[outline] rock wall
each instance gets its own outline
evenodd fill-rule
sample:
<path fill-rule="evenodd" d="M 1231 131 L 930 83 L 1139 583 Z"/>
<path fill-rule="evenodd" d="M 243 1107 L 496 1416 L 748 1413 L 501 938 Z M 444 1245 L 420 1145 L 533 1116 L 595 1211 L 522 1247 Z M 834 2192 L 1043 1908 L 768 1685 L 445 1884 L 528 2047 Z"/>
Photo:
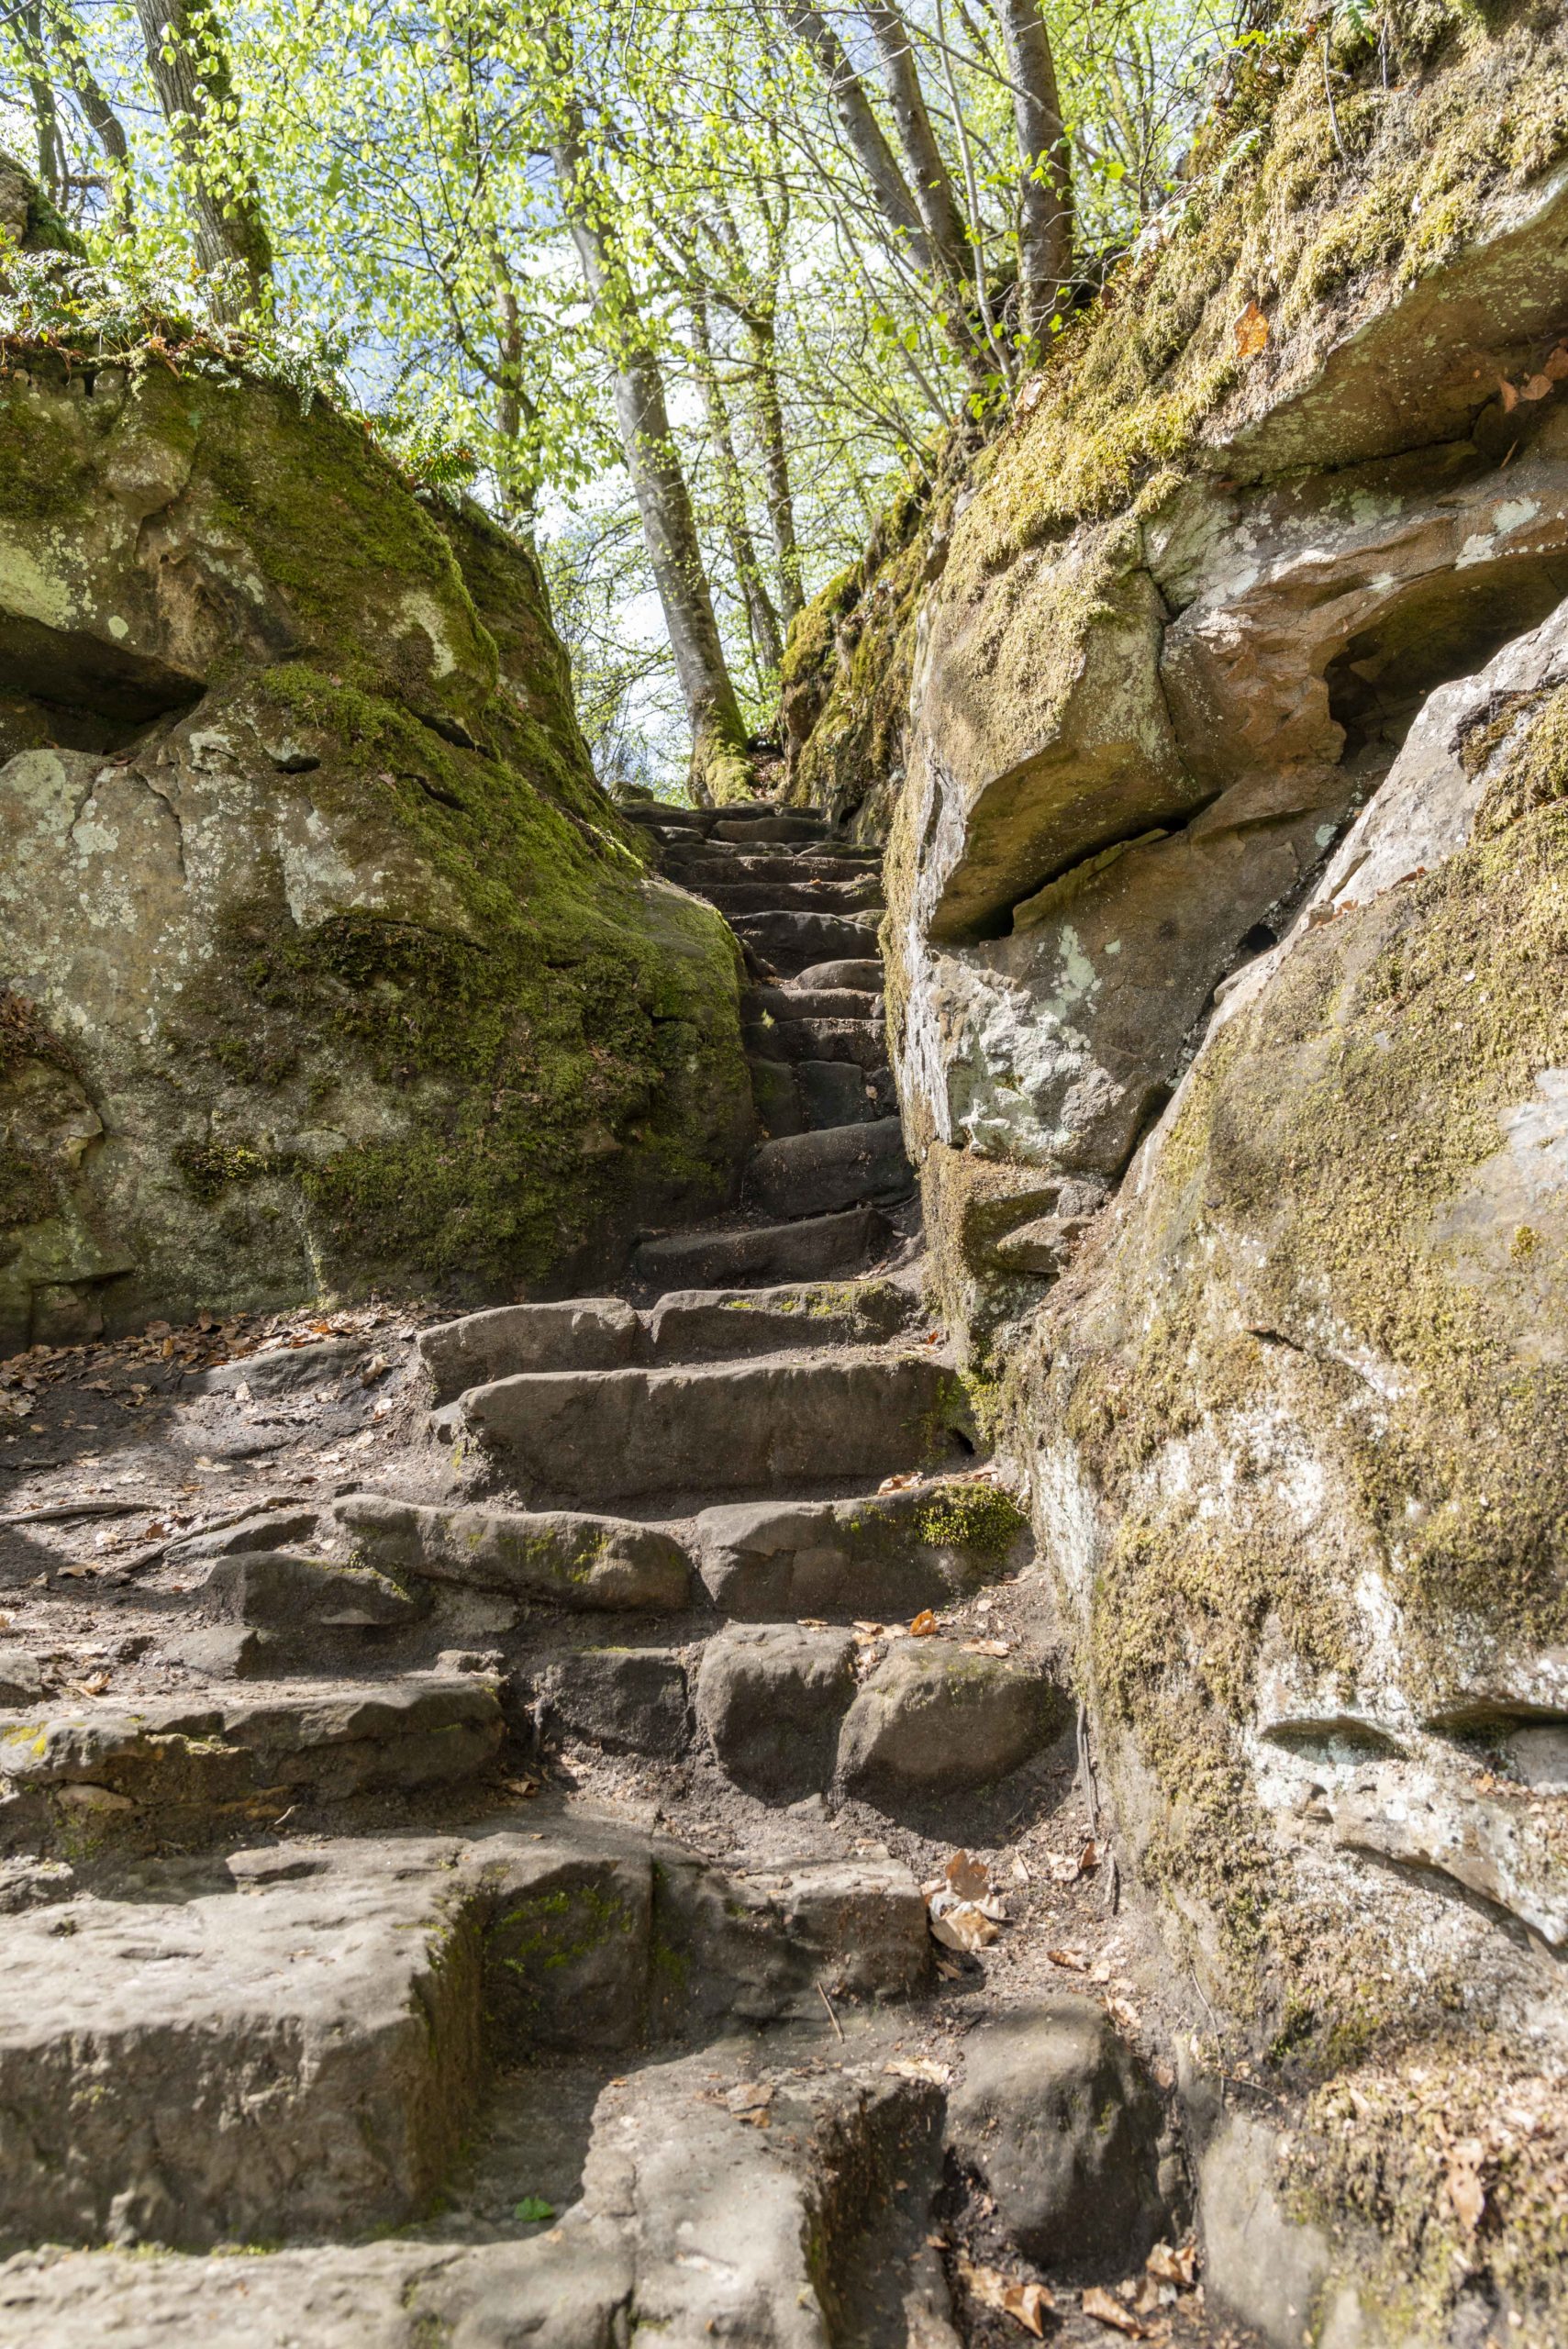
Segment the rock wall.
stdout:
<path fill-rule="evenodd" d="M 637 1226 L 722 1200 L 751 1132 L 733 940 L 713 911 L 657 877 L 594 781 L 532 558 L 476 511 L 422 504 L 355 425 L 285 389 L 135 354 L 111 366 L 13 350 L 0 402 L 0 1350 L 141 1322 L 409 1284 L 475 1297 L 559 1291 L 614 1262 Z"/>
<path fill-rule="evenodd" d="M 1204 136 L 1200 175 L 1036 384 L 925 543 L 904 720 L 886 767 L 889 1000 L 906 1127 L 921 1162 L 935 1278 L 1032 1494 L 1134 1891 L 1162 1916 L 1172 1998 L 1199 2036 L 1186 2099 L 1202 2155 L 1213 2294 L 1278 2340 L 1418 2342 L 1561 2337 L 1568 2311 L 1562 2184 L 1567 2143 L 1568 1455 L 1568 54 L 1560 11 L 1422 7 L 1277 40 Z M 1214 2076 L 1241 2061 L 1257 2085 L 1242 2119 Z M 817 685 L 825 710 L 849 689 L 843 662 Z"/>

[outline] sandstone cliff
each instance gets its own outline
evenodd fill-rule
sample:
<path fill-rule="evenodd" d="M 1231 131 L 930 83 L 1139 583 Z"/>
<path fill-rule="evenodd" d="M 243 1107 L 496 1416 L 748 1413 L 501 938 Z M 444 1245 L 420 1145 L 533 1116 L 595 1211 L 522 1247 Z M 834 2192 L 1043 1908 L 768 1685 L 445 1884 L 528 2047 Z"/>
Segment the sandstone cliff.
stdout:
<path fill-rule="evenodd" d="M 794 664 L 796 790 L 891 810 L 886 942 L 895 1063 L 942 1294 L 994 1417 L 1027 1475 L 1134 1887 L 1162 1915 L 1173 1996 L 1208 2051 L 1188 2079 L 1216 2292 L 1276 2340 L 1458 2342 L 1485 2302 L 1546 2340 L 1568 2321 L 1564 2241 L 1568 1762 L 1564 1337 L 1568 1325 L 1568 39 L 1556 9 L 1424 7 L 1276 40 L 1206 133 L 1197 175 L 983 454 L 804 618 Z M 1256 2113 L 1229 2110 L 1213 2077 L 1220 2048 L 1262 2068 Z"/>
<path fill-rule="evenodd" d="M 482 1297 L 538 1293 L 594 1272 L 639 1222 L 722 1199 L 751 1130 L 733 942 L 715 914 L 658 878 L 594 781 L 532 558 L 476 511 L 421 503 L 354 424 L 288 390 L 131 347 L 110 362 L 12 347 L 0 399 L 0 1347 L 362 1289 L 379 1279 Z M 17 242 L 49 243 L 16 173 L 0 220 Z"/>

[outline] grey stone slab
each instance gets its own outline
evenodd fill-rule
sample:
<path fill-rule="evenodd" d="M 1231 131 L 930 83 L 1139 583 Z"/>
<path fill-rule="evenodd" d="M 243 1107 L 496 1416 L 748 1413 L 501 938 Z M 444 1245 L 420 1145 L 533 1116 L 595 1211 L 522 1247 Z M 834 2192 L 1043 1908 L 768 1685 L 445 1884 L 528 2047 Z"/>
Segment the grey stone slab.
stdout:
<path fill-rule="evenodd" d="M 634 1312 L 616 1298 L 594 1297 L 556 1303 L 514 1305 L 469 1315 L 419 1332 L 417 1347 L 439 1403 L 449 1400 L 467 1387 L 517 1373 L 548 1369 L 597 1369 L 613 1367 L 637 1359 L 641 1335 Z"/>
<path fill-rule="evenodd" d="M 692 1575 L 687 1555 L 678 1542 L 660 1529 L 618 1518 L 567 1511 L 530 1513 L 467 1506 L 441 1508 L 367 1494 L 342 1496 L 334 1505 L 334 1515 L 354 1536 L 365 1556 L 394 1573 L 550 1602 L 573 1611 L 675 1610 L 686 1604 Z"/>
<path fill-rule="evenodd" d="M 845 1353 L 822 1357 L 673 1368 L 525 1376 L 474 1389 L 452 1408 L 447 1431 L 464 1454 L 511 1478 L 532 1501 L 560 1503 L 775 1489 L 829 1480 L 878 1478 L 897 1470 L 951 1464 L 972 1428 L 967 1397 L 955 1372 L 934 1355 Z"/>

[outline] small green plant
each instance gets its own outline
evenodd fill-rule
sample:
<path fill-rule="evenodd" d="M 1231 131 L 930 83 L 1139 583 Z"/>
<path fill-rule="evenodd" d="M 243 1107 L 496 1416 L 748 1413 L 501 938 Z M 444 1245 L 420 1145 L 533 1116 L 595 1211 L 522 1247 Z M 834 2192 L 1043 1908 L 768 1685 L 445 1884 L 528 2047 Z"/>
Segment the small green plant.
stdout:
<path fill-rule="evenodd" d="M 549 2200 L 541 2197 L 530 2195 L 523 2197 L 514 2207 L 513 2216 L 516 2221 L 529 2224 L 541 2223 L 553 2220 L 557 2215 L 555 2208 Z"/>

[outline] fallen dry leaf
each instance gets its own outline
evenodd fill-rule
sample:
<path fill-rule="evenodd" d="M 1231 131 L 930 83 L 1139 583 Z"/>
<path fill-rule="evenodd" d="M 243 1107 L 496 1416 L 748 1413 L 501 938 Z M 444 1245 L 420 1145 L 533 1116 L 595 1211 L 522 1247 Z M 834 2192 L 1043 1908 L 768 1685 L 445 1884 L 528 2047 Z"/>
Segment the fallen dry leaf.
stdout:
<path fill-rule="evenodd" d="M 908 1627 L 910 1634 L 915 1637 L 933 1636 L 938 1631 L 937 1618 L 931 1609 L 927 1609 L 920 1611 L 911 1621 Z"/>
<path fill-rule="evenodd" d="M 944 1873 L 946 1884 L 962 1900 L 972 1900 L 983 1897 L 989 1889 L 990 1878 L 989 1870 L 965 1850 L 961 1849 L 948 1861 Z"/>
<path fill-rule="evenodd" d="M 934 1937 L 945 1946 L 971 1954 L 989 1945 L 998 1938 L 998 1925 L 977 1906 L 964 1903 L 932 1920 L 931 1930 Z"/>
<path fill-rule="evenodd" d="M 1507 378 L 1499 378 L 1499 392 L 1502 407 L 1505 414 L 1511 414 L 1518 404 L 1519 393 Z"/>
<path fill-rule="evenodd" d="M 1084 2313 L 1133 2338 L 1143 2339 L 1150 2337 L 1150 2330 L 1130 2310 L 1106 2289 L 1098 2286 L 1086 2288 L 1081 2295 L 1081 2306 Z"/>
<path fill-rule="evenodd" d="M 1107 2013 L 1118 2028 L 1126 2032 L 1134 2032 L 1138 2030 L 1140 2019 L 1138 2009 L 1127 1999 L 1117 1997 L 1108 1997 L 1106 2002 Z"/>
<path fill-rule="evenodd" d="M 961 2254 L 955 2264 L 959 2277 L 981 2305 L 1008 2316 L 1038 2338 L 1043 2337 L 1042 2314 L 1053 2309 L 1056 2302 L 1049 2287 L 1037 2282 L 1011 2281 L 997 2269 L 975 2264 Z"/>
<path fill-rule="evenodd" d="M 1068 1948 L 1052 1948 L 1047 1950 L 1046 1954 L 1050 1962 L 1066 1969 L 1080 1972 L 1086 1972 L 1089 1963 L 1084 1953 Z"/>
<path fill-rule="evenodd" d="M 877 1488 L 879 1494 L 906 1489 L 917 1484 L 920 1480 L 917 1472 L 902 1472 L 884 1478 Z"/>
<path fill-rule="evenodd" d="M 1158 2281 L 1188 2288 L 1195 2282 L 1197 2270 L 1198 2257 L 1195 2242 L 1189 2240 L 1182 2245 L 1174 2248 L 1164 2242 L 1156 2244 L 1148 2255 L 1145 2264 L 1147 2272 Z"/>
<path fill-rule="evenodd" d="M 1486 2196 L 1479 2174 L 1485 2150 L 1478 2139 L 1469 2139 L 1453 2147 L 1446 2184 L 1448 2199 L 1456 2215 L 1470 2232 L 1475 2231 L 1485 2211 Z"/>
<path fill-rule="evenodd" d="M 1243 360 L 1259 354 L 1265 347 L 1269 338 L 1269 321 L 1254 299 L 1250 302 L 1236 322 L 1235 334 L 1237 355 Z"/>
<path fill-rule="evenodd" d="M 774 2096 L 774 2089 L 772 2084 L 742 2083 L 728 2091 L 723 2100 L 729 2112 L 745 2124 L 761 2129 L 771 2126 L 771 2109 Z"/>
<path fill-rule="evenodd" d="M 1552 377 L 1544 372 L 1529 378 L 1520 389 L 1520 397 L 1527 402 L 1537 402 L 1550 395 L 1554 387 Z"/>
<path fill-rule="evenodd" d="M 994 1639 L 966 1642 L 962 1643 L 962 1652 L 1005 1658 L 1010 1652 L 1009 1642 Z"/>
<path fill-rule="evenodd" d="M 915 2081 L 922 2081 L 942 2087 L 949 2084 L 951 2070 L 930 2058 L 917 2057 L 904 2057 L 891 2060 L 884 2065 L 884 2074 Z"/>

